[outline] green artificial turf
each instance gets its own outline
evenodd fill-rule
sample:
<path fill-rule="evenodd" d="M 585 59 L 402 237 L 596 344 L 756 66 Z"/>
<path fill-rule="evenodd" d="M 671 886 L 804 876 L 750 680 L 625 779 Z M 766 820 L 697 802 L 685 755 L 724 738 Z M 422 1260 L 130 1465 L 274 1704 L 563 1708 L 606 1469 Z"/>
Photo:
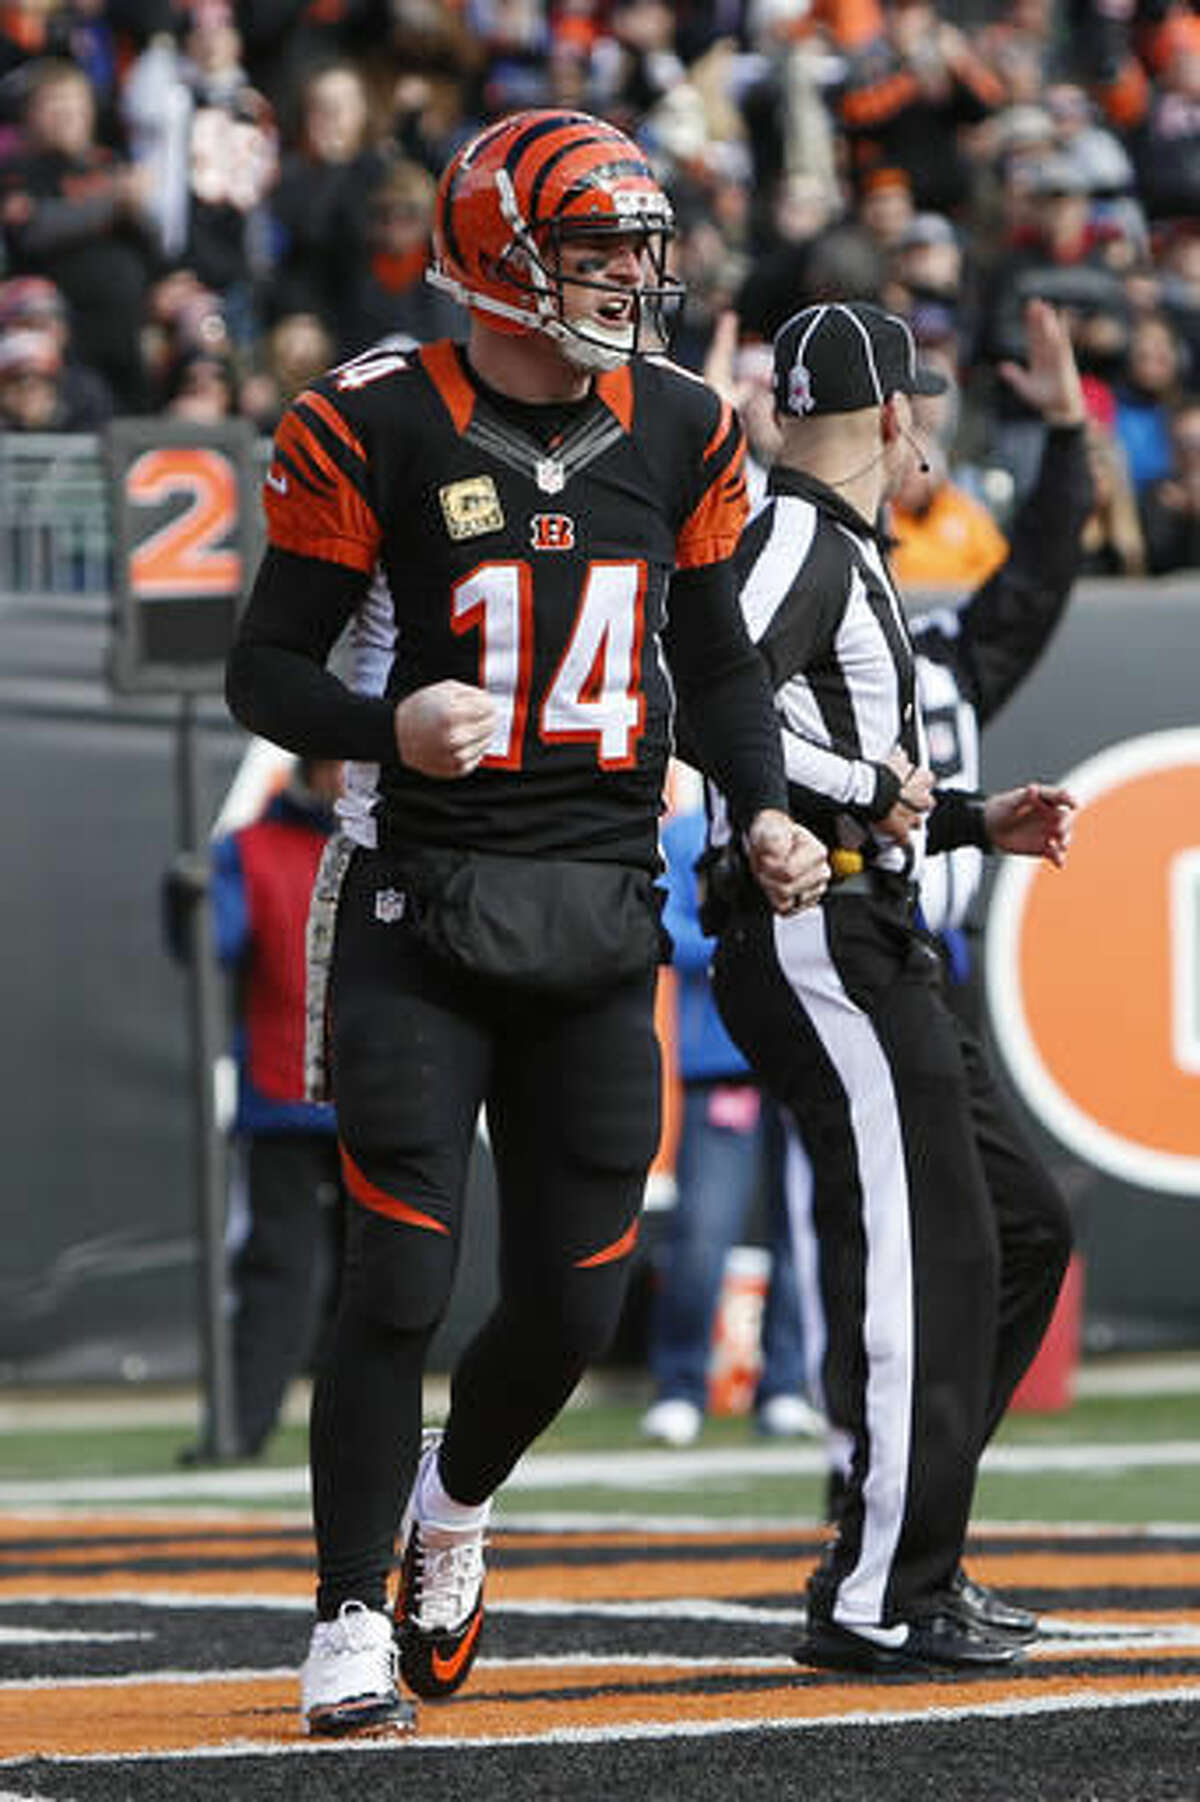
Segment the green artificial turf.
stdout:
<path fill-rule="evenodd" d="M 699 1480 L 681 1459 L 679 1482 L 652 1487 L 601 1487 L 513 1488 L 499 1497 L 502 1514 L 557 1513 L 819 1519 L 824 1483 L 818 1475 L 771 1475 L 753 1469 L 753 1451 L 764 1444 L 746 1417 L 714 1417 L 706 1421 L 699 1445 L 706 1449 L 747 1448 L 747 1469 L 729 1477 L 707 1474 Z M 1200 1466 L 1163 1464 L 1135 1468 L 1021 1472 L 986 1470 L 980 1480 L 975 1516 L 995 1520 L 1079 1521 L 1138 1524 L 1150 1521 L 1200 1522 Z M 91 1479 L 181 1472 L 180 1454 L 195 1438 L 191 1423 L 173 1425 L 48 1426 L 0 1431 L 0 1480 L 87 1482 Z M 1158 1441 L 1200 1445 L 1200 1393 L 1080 1398 L 1069 1409 L 1051 1414 L 1013 1413 L 1001 1427 L 996 1446 L 1142 1445 Z M 620 1453 L 647 1448 L 638 1428 L 646 1397 L 643 1389 L 632 1384 L 613 1399 L 586 1400 L 567 1409 L 540 1440 L 537 1451 Z M 257 1465 L 233 1468 L 294 1468 L 307 1462 L 307 1433 L 301 1424 L 281 1426 Z M 257 1505 L 280 1506 L 279 1499 L 267 1496 Z"/>

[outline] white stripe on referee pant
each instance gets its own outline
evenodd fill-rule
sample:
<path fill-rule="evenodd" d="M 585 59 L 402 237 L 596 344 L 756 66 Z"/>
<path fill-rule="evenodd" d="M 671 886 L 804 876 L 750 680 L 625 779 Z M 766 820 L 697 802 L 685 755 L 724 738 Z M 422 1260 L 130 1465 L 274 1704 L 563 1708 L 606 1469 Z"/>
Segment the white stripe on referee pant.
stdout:
<path fill-rule="evenodd" d="M 785 1189 L 786 1209 L 796 1277 L 800 1298 L 803 1330 L 805 1379 L 810 1398 L 824 1415 L 828 1413 L 824 1387 L 823 1368 L 827 1337 L 827 1325 L 821 1292 L 812 1204 L 813 1200 L 812 1164 L 790 1116 L 785 1119 Z"/>
<path fill-rule="evenodd" d="M 911 1415 L 915 1362 L 909 1199 L 898 1105 L 889 1067 L 870 1019 L 846 993 L 829 950 L 824 908 L 774 918 L 774 939 L 781 970 L 801 1002 L 840 1079 L 847 1099 L 861 1187 L 861 1214 L 865 1246 L 865 1310 L 862 1330 L 868 1355 L 865 1414 L 870 1453 L 863 1493 L 862 1545 L 857 1563 L 837 1587 L 833 1617 L 848 1625 L 882 1622 L 884 1595 L 903 1520 L 910 1460 Z"/>

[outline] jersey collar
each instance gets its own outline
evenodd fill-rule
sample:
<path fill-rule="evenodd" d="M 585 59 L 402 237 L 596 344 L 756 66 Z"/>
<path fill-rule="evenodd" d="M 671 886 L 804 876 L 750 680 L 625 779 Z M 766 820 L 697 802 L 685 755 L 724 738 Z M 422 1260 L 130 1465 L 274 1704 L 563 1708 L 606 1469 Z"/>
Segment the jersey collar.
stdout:
<path fill-rule="evenodd" d="M 480 395 L 480 386 L 471 375 L 463 347 L 448 340 L 440 340 L 422 347 L 416 355 L 439 395 L 459 433 L 466 431 L 476 411 Z M 599 375 L 593 380 L 592 395 L 603 404 L 626 433 L 632 429 L 634 404 L 633 373 L 628 364 L 615 371 Z"/>
<path fill-rule="evenodd" d="M 768 481 L 768 494 L 795 496 L 809 501 L 858 535 L 872 538 L 886 551 L 894 542 L 880 524 L 871 524 L 833 488 L 805 472 L 787 467 L 777 466 L 771 470 Z"/>

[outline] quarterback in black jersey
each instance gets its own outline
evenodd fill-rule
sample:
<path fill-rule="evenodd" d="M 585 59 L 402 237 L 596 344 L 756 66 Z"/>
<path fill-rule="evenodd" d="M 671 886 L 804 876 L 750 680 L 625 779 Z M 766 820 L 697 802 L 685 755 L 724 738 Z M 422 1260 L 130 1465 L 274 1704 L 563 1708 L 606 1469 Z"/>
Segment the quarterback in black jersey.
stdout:
<path fill-rule="evenodd" d="M 318 877 L 310 920 L 312 1077 L 329 1070 L 351 1209 L 339 1325 L 314 1398 L 311 1436 L 319 1614 L 302 1675 L 302 1710 L 310 1732 L 405 1729 L 415 1716 L 399 1685 L 428 1698 L 451 1694 L 467 1677 L 482 1630 L 483 1546 L 491 1496 L 609 1340 L 617 1322 L 647 1170 L 659 1137 L 659 1075 L 652 1002 L 660 957 L 657 826 L 676 701 L 691 755 L 724 791 L 767 906 L 788 913 L 819 899 L 829 874 L 823 846 L 792 821 L 769 687 L 736 605 L 730 560 L 746 513 L 741 427 L 714 391 L 665 360 L 666 315 L 679 293 L 665 266 L 671 208 L 639 149 L 616 129 L 584 114 L 516 113 L 489 127 L 455 156 L 438 187 L 434 277 L 470 308 L 469 342 L 374 348 L 299 395 L 280 424 L 264 489 L 269 545 L 228 666 L 228 702 L 242 724 L 298 753 L 350 759 L 341 827 Z M 481 1106 L 486 1112 L 500 1202 L 500 1297 L 495 1311 L 457 1364 L 445 1432 L 421 1447 L 421 1384 L 427 1347 L 447 1304 L 458 1251 L 466 1170 Z M 400 1578 L 392 1620 L 387 1589 L 399 1528 Z M 349 680 L 328 665 L 348 627 Z"/>

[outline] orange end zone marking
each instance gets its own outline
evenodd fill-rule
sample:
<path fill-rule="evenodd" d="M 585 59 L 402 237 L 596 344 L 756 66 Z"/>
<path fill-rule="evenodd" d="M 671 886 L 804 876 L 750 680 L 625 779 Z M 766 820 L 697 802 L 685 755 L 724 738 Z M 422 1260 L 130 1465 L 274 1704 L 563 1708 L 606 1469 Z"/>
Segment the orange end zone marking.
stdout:
<path fill-rule="evenodd" d="M 103 1596 L 135 1597 L 150 1590 L 156 1599 L 174 1595 L 191 1600 L 214 1596 L 226 1601 L 235 1594 L 249 1605 L 258 1600 L 312 1599 L 314 1580 L 312 1568 L 291 1571 L 243 1566 L 233 1568 L 217 1566 L 206 1572 L 130 1568 L 86 1573 L 86 1596 L 82 1595 L 80 1575 L 49 1573 L 0 1578 L 0 1601 L 53 1599 L 77 1602 Z"/>
<path fill-rule="evenodd" d="M 1145 1694 L 1169 1687 L 1200 1698 L 1200 1676 L 1181 1677 L 1168 1666 L 1145 1674 L 1119 1673 L 920 1683 L 841 1681 L 801 1670 L 764 1674 L 759 1688 L 747 1690 L 743 1666 L 722 1690 L 719 1669 L 705 1668 L 703 1694 L 686 1687 L 693 1673 L 677 1665 L 560 1667 L 551 1662 L 539 1667 L 481 1667 L 469 1689 L 442 1703 L 421 1705 L 416 1742 L 452 1737 L 508 1737 L 647 1725 L 833 1721 L 848 1715 L 926 1716 L 937 1709 L 965 1710 L 1057 1698 L 1086 1707 L 1087 1698 Z M 0 1760 L 40 1756 L 129 1755 L 295 1744 L 306 1740 L 298 1715 L 296 1679 L 271 1672 L 260 1677 L 170 1678 L 163 1681 L 93 1683 L 70 1681 L 54 1688 L 13 1684 L 0 1688 Z M 678 1684 L 676 1688 L 645 1693 L 647 1685 Z"/>

